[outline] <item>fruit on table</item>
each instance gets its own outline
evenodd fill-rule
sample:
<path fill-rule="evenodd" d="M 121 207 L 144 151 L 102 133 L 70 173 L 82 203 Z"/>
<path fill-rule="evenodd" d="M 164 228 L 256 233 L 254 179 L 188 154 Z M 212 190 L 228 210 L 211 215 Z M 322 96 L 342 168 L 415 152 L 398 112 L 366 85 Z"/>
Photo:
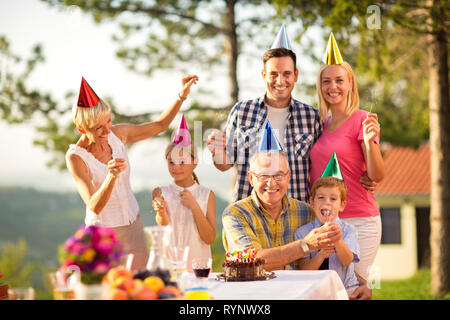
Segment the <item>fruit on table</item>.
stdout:
<path fill-rule="evenodd" d="M 165 286 L 159 293 L 159 298 L 161 299 L 174 298 L 180 296 L 181 296 L 181 291 L 180 293 L 179 289 L 174 286 Z"/>
<path fill-rule="evenodd" d="M 145 277 L 144 284 L 145 286 L 157 293 L 158 293 L 163 289 L 165 285 L 164 281 L 160 278 L 156 276 L 150 276 L 146 278 Z"/>
<path fill-rule="evenodd" d="M 132 300 L 153 300 L 158 299 L 158 294 L 144 285 L 132 291 L 130 295 Z"/>
<path fill-rule="evenodd" d="M 128 300 L 128 293 L 125 291 L 121 289 L 115 288 L 111 288 L 108 294 L 108 298 L 111 300 Z"/>
<path fill-rule="evenodd" d="M 102 280 L 110 286 L 108 297 L 113 300 L 127 300 L 125 299 L 145 300 L 164 299 L 178 297 L 182 295 L 175 282 L 170 282 L 170 272 L 167 270 L 155 270 L 157 271 L 140 270 L 133 275 L 133 271 L 127 270 L 121 266 L 110 269 Z"/>

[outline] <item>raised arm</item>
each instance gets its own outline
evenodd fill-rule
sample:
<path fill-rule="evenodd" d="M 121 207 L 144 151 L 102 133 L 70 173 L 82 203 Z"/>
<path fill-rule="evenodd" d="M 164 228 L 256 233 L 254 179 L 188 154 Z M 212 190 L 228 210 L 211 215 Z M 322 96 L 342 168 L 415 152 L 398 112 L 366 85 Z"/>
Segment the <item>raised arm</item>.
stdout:
<path fill-rule="evenodd" d="M 166 130 L 178 112 L 183 102 L 187 97 L 190 92 L 190 87 L 198 81 L 198 76 L 194 75 L 187 75 L 182 78 L 182 88 L 173 104 L 159 116 L 157 120 L 137 125 L 133 124 L 118 124 L 113 127 L 115 132 L 124 143 L 134 143 L 154 136 Z"/>
<path fill-rule="evenodd" d="M 367 171 L 367 175 L 372 181 L 379 182 L 384 178 L 385 174 L 385 168 L 379 144 L 375 142 L 376 137 L 380 135 L 380 126 L 378 122 L 377 115 L 370 112 L 367 117 L 363 123 L 363 132 L 364 140 L 361 144 L 365 160 Z"/>

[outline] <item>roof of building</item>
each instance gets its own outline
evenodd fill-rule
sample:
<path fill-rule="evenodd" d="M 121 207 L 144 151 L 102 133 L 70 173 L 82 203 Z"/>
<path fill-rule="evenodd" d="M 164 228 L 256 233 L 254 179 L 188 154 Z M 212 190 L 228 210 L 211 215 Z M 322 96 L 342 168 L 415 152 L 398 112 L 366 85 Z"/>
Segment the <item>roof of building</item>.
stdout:
<path fill-rule="evenodd" d="M 385 179 L 377 186 L 375 196 L 414 195 L 429 195 L 431 187 L 430 178 L 430 148 L 428 143 L 422 145 L 416 150 L 411 148 L 401 147 L 392 147 L 385 150 L 383 156 L 386 169 Z"/>

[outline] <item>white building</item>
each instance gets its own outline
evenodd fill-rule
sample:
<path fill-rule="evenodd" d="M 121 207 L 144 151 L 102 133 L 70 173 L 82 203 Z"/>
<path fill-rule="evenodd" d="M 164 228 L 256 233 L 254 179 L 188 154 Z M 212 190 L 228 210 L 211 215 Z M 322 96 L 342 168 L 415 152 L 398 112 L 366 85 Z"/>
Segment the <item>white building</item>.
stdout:
<path fill-rule="evenodd" d="M 386 149 L 383 156 L 386 168 L 386 175 L 384 179 L 377 187 L 375 195 L 381 212 L 382 224 L 382 236 L 381 245 L 374 263 L 375 270 L 382 280 L 388 280 L 408 278 L 417 272 L 418 268 L 428 268 L 430 264 L 430 247 L 429 243 L 430 229 L 430 149 L 428 144 L 424 144 L 418 149 L 398 147 Z"/>

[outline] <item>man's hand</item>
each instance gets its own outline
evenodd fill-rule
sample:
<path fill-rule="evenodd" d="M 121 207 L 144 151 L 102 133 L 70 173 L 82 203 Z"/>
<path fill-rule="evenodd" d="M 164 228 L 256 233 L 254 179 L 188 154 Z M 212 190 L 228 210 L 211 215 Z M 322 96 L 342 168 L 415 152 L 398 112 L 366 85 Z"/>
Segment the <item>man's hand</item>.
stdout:
<path fill-rule="evenodd" d="M 225 149 L 226 145 L 226 137 L 224 133 L 216 129 L 208 136 L 206 145 L 208 149 L 211 153 L 213 157 L 214 166 L 221 171 L 225 171 L 231 168 L 232 164 L 228 162 L 226 153 Z"/>
<path fill-rule="evenodd" d="M 371 300 L 372 298 L 372 289 L 371 289 L 366 285 L 368 284 L 360 284 L 355 290 L 349 297 L 350 300 Z"/>
<path fill-rule="evenodd" d="M 338 224 L 330 224 L 328 225 L 324 225 L 318 228 L 311 230 L 304 238 L 304 239 L 310 248 L 311 252 L 312 251 L 323 248 L 329 248 L 334 247 L 334 242 L 335 242 L 342 238 L 342 233 L 341 229 Z"/>
<path fill-rule="evenodd" d="M 225 134 L 218 130 L 216 129 L 208 135 L 206 146 L 213 156 L 214 156 L 221 153 L 225 151 L 226 139 Z"/>

